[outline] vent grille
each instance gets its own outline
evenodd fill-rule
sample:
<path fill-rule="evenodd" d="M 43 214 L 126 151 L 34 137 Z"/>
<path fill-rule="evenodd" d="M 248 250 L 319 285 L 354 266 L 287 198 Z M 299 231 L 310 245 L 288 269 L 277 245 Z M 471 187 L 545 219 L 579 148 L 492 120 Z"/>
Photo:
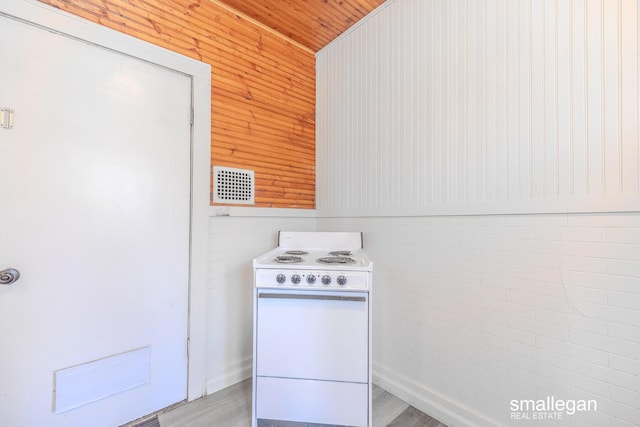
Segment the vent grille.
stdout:
<path fill-rule="evenodd" d="M 250 170 L 239 169 L 226 167 L 214 166 L 213 168 L 214 194 L 213 199 L 214 203 L 247 204 L 254 204 L 254 171 Z"/>

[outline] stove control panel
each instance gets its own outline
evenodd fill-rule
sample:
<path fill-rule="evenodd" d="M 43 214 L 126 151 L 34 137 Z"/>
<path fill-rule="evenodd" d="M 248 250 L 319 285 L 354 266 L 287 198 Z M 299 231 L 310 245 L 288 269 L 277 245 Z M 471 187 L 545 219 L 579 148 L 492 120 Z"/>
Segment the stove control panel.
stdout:
<path fill-rule="evenodd" d="M 255 283 L 257 288 L 288 288 L 316 290 L 326 289 L 335 290 L 368 290 L 370 273 L 362 271 L 326 271 L 304 270 L 293 270 L 255 269 Z"/>

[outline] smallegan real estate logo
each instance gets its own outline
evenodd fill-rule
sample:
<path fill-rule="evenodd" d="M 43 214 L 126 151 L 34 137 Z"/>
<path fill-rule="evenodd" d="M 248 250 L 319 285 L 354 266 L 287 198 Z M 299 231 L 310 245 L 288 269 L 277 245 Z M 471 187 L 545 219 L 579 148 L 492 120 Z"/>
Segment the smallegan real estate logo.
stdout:
<path fill-rule="evenodd" d="M 511 420 L 557 420 L 562 419 L 566 415 L 571 416 L 578 412 L 593 411 L 597 411 L 597 404 L 596 400 L 572 400 L 556 399 L 555 396 L 547 396 L 546 398 L 535 400 L 510 400 Z"/>

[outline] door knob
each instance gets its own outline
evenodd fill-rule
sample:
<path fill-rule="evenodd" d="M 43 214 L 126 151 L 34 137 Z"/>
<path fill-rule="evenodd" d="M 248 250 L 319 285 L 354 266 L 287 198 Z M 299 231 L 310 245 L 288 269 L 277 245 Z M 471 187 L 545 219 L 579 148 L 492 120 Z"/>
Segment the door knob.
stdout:
<path fill-rule="evenodd" d="M 18 270 L 11 268 L 9 268 L 4 270 L 0 271 L 0 285 L 10 285 L 14 283 L 20 278 L 20 274 Z"/>

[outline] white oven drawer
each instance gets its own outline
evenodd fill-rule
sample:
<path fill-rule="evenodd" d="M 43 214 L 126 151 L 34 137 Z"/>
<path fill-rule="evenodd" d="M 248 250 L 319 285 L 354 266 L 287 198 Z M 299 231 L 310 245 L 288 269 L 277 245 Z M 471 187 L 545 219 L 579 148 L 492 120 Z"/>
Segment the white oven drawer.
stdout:
<path fill-rule="evenodd" d="M 257 377 L 257 386 L 256 415 L 258 420 L 266 420 L 289 421 L 327 425 L 356 426 L 368 426 L 368 384 L 333 382 L 282 378 L 269 378 Z"/>
<path fill-rule="evenodd" d="M 260 376 L 313 379 L 367 383 L 369 379 L 368 354 L 369 323 L 368 312 L 368 294 L 355 292 L 288 291 L 262 290 L 257 293 L 256 372 Z"/>

